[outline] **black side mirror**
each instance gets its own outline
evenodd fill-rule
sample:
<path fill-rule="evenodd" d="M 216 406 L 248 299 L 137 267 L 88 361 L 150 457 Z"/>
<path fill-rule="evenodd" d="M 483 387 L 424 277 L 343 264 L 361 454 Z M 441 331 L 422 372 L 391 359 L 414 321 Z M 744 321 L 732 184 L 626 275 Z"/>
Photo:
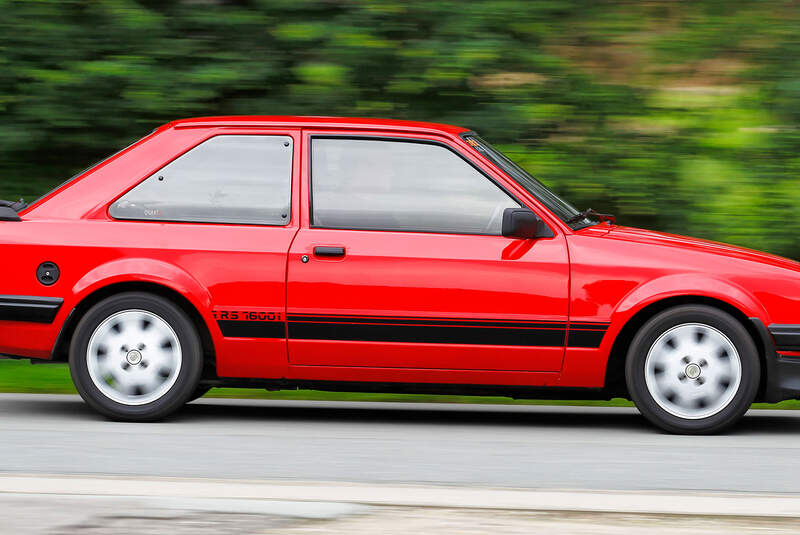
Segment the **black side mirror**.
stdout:
<path fill-rule="evenodd" d="M 544 221 L 533 212 L 525 208 L 506 208 L 503 214 L 502 229 L 502 235 L 506 237 L 524 239 L 542 238 L 553 237 L 554 235 L 551 229 L 546 225 Z"/>
<path fill-rule="evenodd" d="M 6 206 L 0 206 L 0 221 L 21 221 L 21 219 L 17 213 L 13 208 Z"/>

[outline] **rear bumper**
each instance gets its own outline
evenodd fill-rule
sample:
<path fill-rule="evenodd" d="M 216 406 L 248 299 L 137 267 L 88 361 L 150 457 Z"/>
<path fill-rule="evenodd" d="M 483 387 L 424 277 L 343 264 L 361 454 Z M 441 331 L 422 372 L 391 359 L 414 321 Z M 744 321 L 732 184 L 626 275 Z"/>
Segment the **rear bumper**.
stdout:
<path fill-rule="evenodd" d="M 768 329 L 775 343 L 775 348 L 778 352 L 785 351 L 800 351 L 800 325 L 771 324 Z"/>
<path fill-rule="evenodd" d="M 795 352 L 800 351 L 800 325 L 784 325 L 772 324 L 768 328 L 757 318 L 749 318 L 759 335 L 765 357 L 766 371 L 765 386 L 762 398 L 767 402 L 776 402 L 789 399 L 800 399 L 800 357 L 780 355 L 780 351 Z"/>
<path fill-rule="evenodd" d="M 0 354 L 27 358 L 50 359 L 52 354 L 55 341 L 62 322 L 56 323 L 56 319 L 65 301 L 61 298 L 49 297 L 8 295 L 0 295 Z"/>
<path fill-rule="evenodd" d="M 0 320 L 5 321 L 40 323 L 49 324 L 53 322 L 64 301 L 63 299 L 59 298 L 32 296 L 0 295 Z"/>

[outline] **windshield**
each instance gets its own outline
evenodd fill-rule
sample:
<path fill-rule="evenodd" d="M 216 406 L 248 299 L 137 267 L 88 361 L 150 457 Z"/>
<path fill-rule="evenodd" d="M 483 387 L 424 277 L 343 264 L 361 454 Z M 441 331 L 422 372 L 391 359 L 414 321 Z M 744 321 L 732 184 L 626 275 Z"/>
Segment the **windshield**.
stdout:
<path fill-rule="evenodd" d="M 574 229 L 580 228 L 594 223 L 587 216 L 576 221 L 574 219 L 580 212 L 569 203 L 558 196 L 550 190 L 543 184 L 499 151 L 494 148 L 474 133 L 464 135 L 465 141 L 493 163 L 531 194 L 555 215 Z"/>

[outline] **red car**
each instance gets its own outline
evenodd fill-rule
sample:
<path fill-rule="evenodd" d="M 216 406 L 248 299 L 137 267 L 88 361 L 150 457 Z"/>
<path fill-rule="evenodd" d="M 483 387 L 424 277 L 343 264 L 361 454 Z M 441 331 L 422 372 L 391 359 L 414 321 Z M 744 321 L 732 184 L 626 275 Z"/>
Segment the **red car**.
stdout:
<path fill-rule="evenodd" d="M 773 402 L 800 395 L 800 263 L 736 247 L 615 225 L 613 218 L 590 210 L 579 212 L 474 133 L 455 126 L 390 120 L 253 116 L 190 119 L 170 123 L 29 205 L 6 203 L 0 208 L 0 243 L 5 254 L 0 294 L 0 355 L 69 362 L 76 388 L 91 407 L 111 418 L 136 421 L 161 419 L 214 386 L 332 390 L 500 395 L 518 398 L 631 398 L 649 421 L 671 432 L 714 433 L 736 422 L 756 399 Z"/>

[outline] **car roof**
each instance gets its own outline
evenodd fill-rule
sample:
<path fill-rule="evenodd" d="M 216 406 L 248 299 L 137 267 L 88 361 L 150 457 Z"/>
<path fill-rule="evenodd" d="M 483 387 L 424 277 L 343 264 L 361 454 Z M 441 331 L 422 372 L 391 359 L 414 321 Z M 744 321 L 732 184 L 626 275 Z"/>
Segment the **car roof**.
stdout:
<path fill-rule="evenodd" d="M 255 126 L 270 127 L 321 128 L 350 129 L 370 129 L 396 131 L 436 132 L 457 135 L 470 130 L 466 128 L 447 124 L 389 119 L 312 116 L 224 116 L 191 118 L 172 121 L 162 128 L 223 127 L 251 127 Z"/>

